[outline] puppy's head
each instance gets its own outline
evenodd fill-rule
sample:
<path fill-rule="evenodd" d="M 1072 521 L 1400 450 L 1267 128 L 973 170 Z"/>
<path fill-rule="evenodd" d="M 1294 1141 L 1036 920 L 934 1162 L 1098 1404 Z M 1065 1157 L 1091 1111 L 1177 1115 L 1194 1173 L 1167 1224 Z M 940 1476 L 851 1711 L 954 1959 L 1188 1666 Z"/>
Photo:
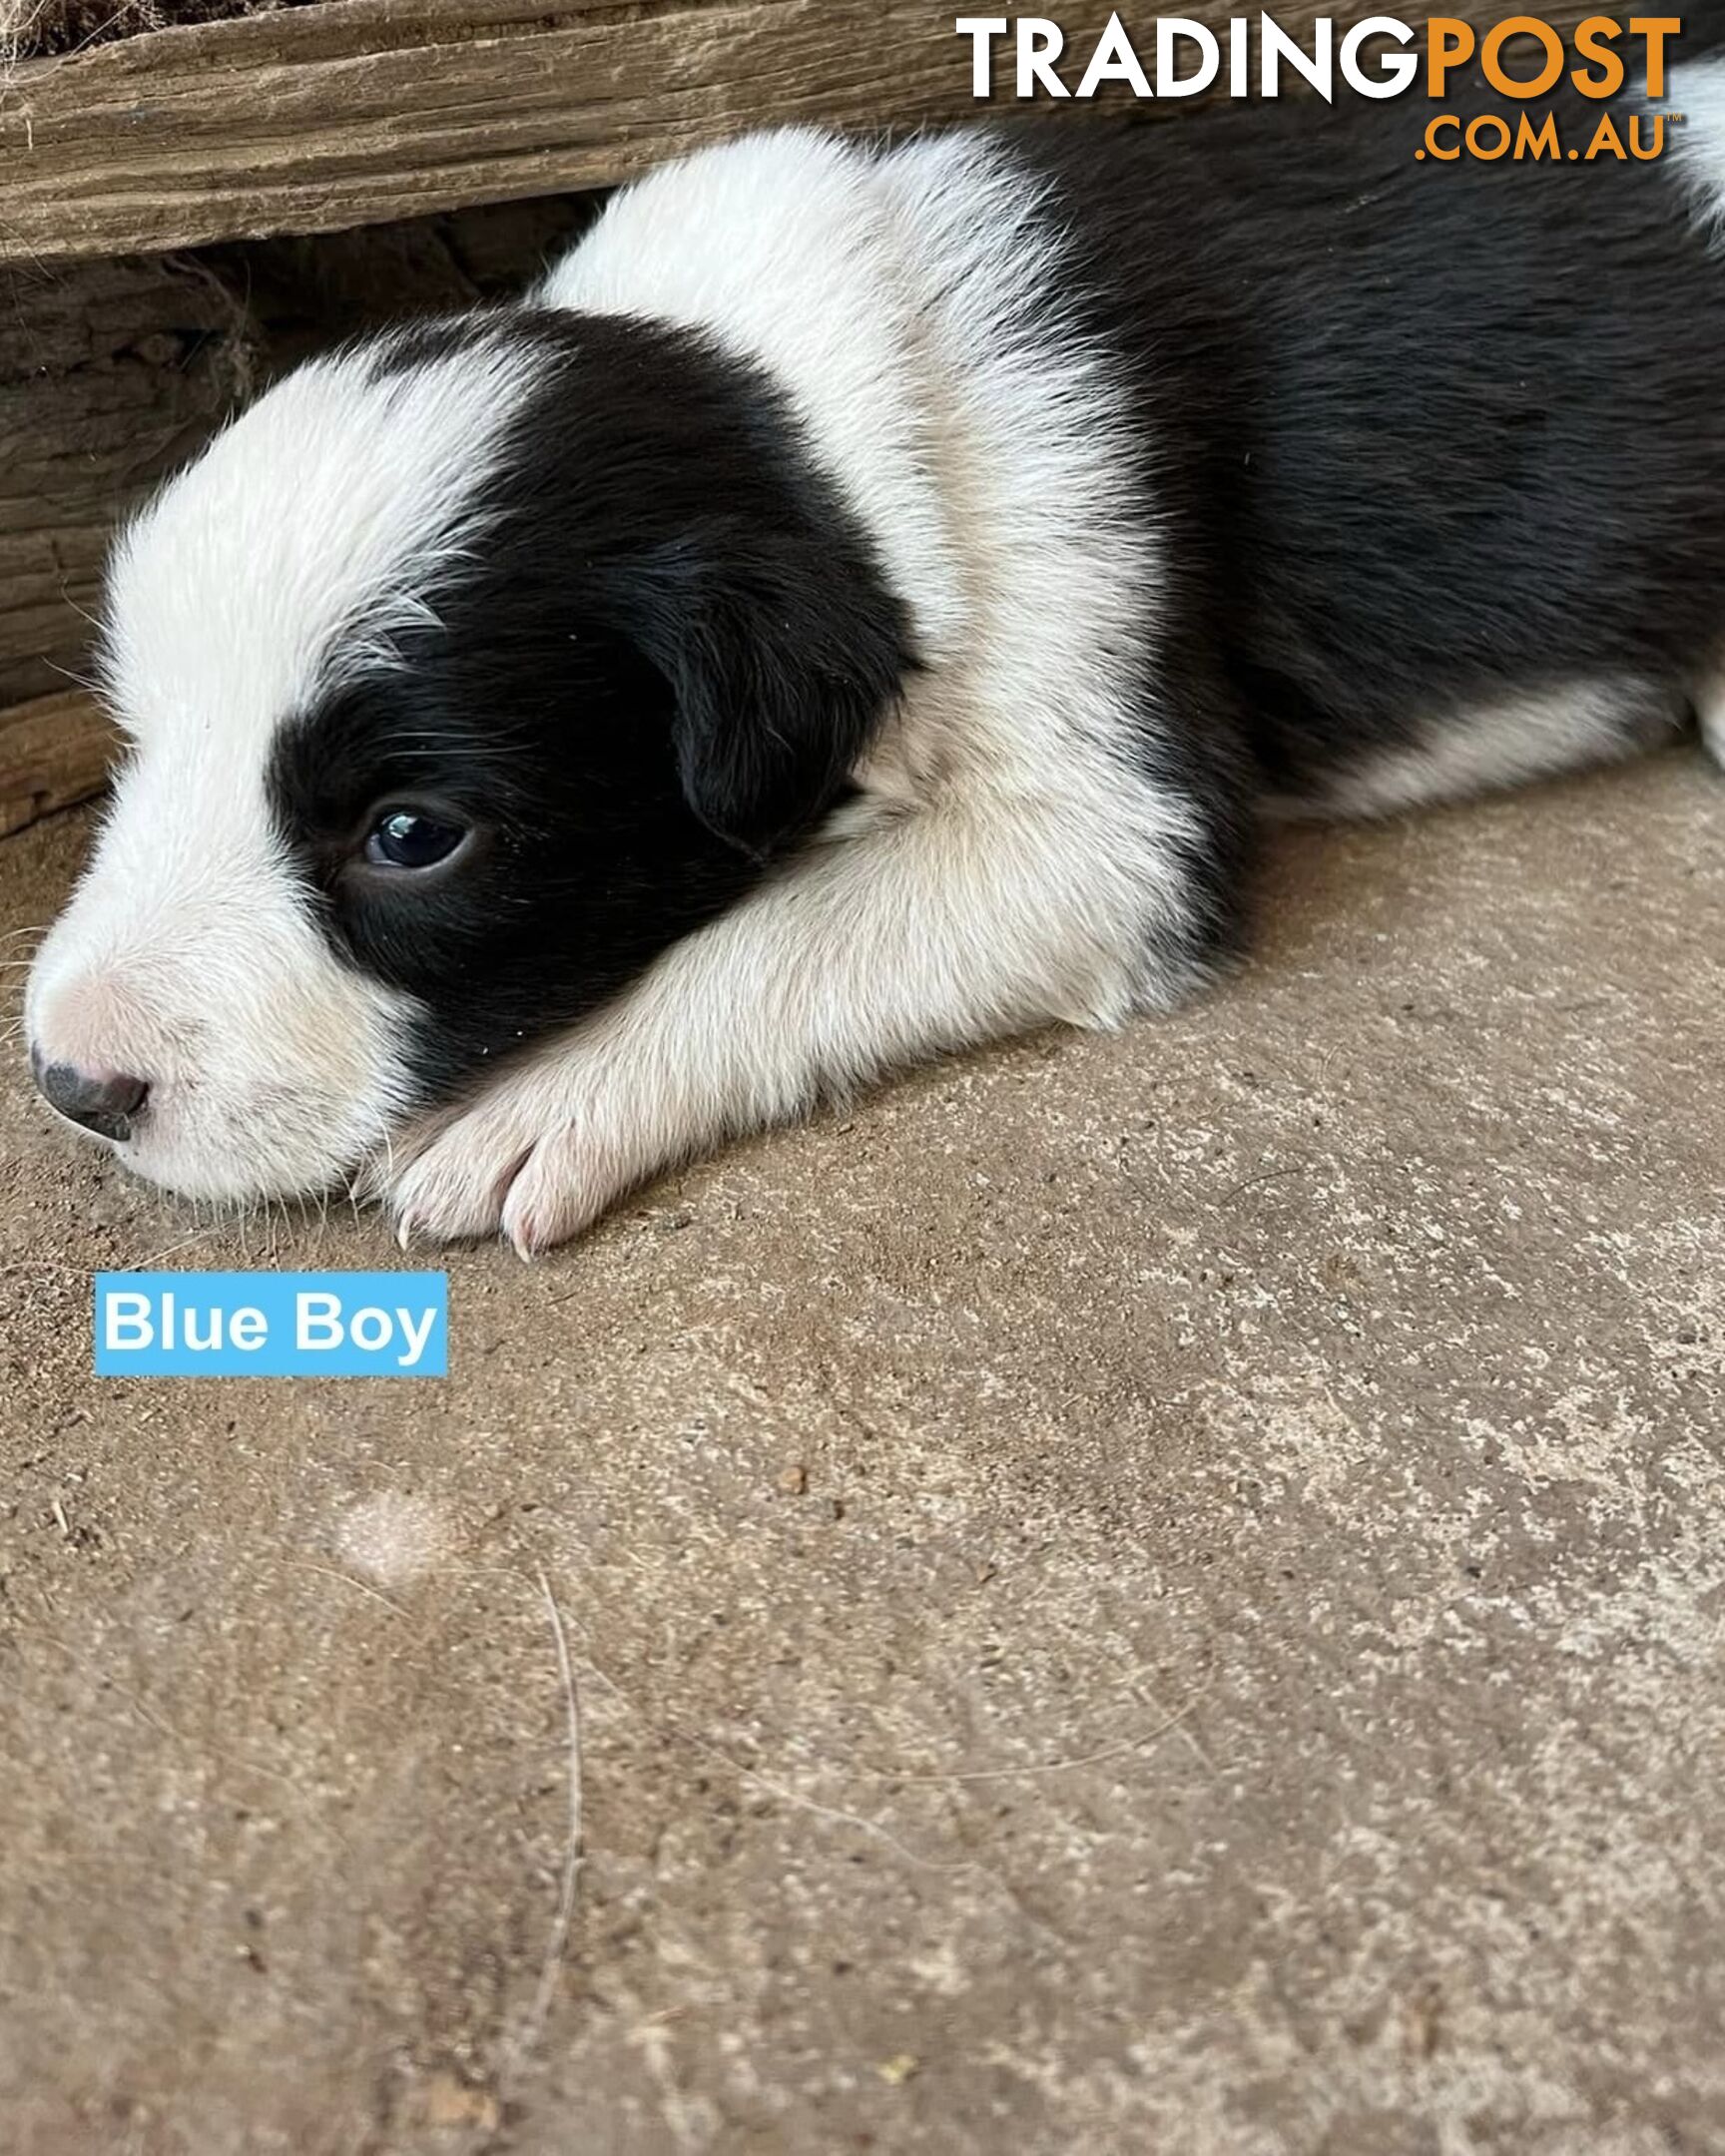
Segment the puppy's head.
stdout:
<path fill-rule="evenodd" d="M 747 889 L 827 813 L 898 686 L 906 660 L 902 618 L 859 529 L 766 380 L 691 336 L 647 323 L 521 309 L 433 324 L 308 365 L 266 394 L 123 535 L 111 572 L 106 649 L 109 697 L 132 742 L 91 864 L 33 969 L 25 1012 L 33 1066 L 47 1098 L 152 1179 L 194 1195 L 241 1198 L 319 1189 L 383 1144 L 401 1117 L 455 1095 L 500 1056 L 594 1008 Z"/>

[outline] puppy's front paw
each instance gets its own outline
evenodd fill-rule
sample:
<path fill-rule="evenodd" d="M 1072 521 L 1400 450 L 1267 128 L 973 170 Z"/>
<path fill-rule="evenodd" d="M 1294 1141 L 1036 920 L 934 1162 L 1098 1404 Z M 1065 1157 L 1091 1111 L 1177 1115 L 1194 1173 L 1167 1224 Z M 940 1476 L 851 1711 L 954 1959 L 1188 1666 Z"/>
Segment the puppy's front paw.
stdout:
<path fill-rule="evenodd" d="M 404 1248 L 416 1239 L 440 1242 L 477 1239 L 501 1232 L 526 1260 L 576 1235 L 598 1218 L 643 1172 L 643 1163 L 606 1134 L 605 1119 L 591 1112 L 574 1115 L 541 1085 L 505 1079 L 492 1086 L 463 1111 L 430 1122 L 397 1141 L 392 1162 L 382 1170 L 383 1194 Z"/>

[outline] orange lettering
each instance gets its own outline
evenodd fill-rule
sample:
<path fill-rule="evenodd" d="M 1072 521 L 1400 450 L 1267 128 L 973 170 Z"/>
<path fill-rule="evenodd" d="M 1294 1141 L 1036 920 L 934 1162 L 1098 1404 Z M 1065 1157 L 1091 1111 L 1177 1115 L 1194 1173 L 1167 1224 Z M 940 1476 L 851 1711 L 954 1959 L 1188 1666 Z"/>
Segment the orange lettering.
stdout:
<path fill-rule="evenodd" d="M 1523 15 L 1502 19 L 1487 32 L 1480 54 L 1482 70 L 1492 87 L 1504 95 L 1525 100 L 1548 92 L 1562 74 L 1565 54 L 1562 40 L 1549 25 L 1534 17 Z M 1501 60 L 1502 46 L 1516 36 L 1537 38 L 1544 52 L 1544 63 L 1536 77 L 1521 81 L 1505 72 Z"/>
<path fill-rule="evenodd" d="M 1613 96 L 1623 87 L 1626 73 L 1624 62 L 1611 46 L 1621 34 L 1621 26 L 1611 18 L 1596 16 L 1584 20 L 1574 32 L 1574 46 L 1578 58 L 1596 63 L 1598 74 L 1579 67 L 1573 70 L 1570 79 L 1576 90 L 1589 98 L 1601 99 Z"/>
<path fill-rule="evenodd" d="M 1439 97 L 1444 94 L 1448 74 L 1471 57 L 1475 48 L 1475 34 L 1472 26 L 1458 18 L 1432 17 L 1428 25 L 1427 91 L 1430 96 Z"/>

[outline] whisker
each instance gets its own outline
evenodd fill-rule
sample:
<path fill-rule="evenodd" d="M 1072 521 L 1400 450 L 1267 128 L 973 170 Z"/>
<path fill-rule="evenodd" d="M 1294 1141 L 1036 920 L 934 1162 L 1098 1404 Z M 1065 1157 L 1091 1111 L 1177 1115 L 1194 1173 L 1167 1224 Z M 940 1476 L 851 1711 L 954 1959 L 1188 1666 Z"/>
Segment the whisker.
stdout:
<path fill-rule="evenodd" d="M 46 662 L 50 670 L 93 697 L 102 695 L 101 685 L 97 681 L 52 661 Z M 86 620 L 93 619 L 86 614 Z"/>

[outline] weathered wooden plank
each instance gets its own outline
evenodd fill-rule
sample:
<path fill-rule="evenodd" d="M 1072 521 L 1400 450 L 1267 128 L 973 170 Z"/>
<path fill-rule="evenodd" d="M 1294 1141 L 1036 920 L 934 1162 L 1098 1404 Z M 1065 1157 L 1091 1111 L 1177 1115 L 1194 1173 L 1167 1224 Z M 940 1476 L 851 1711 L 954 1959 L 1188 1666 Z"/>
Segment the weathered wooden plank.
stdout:
<path fill-rule="evenodd" d="M 240 237 L 319 231 L 615 183 L 652 164 L 747 127 L 809 119 L 842 126 L 902 126 L 972 116 L 969 43 L 955 36 L 951 0 L 321 0 L 322 4 L 133 36 L 74 55 L 18 63 L 0 89 L 0 260 L 177 249 Z M 1113 11 L 1107 0 L 1070 0 L 1058 13 L 1072 52 L 1088 54 Z M 1300 0 L 1277 14 L 1295 32 L 1321 13 L 1343 24 L 1376 11 L 1367 1 Z M 1188 0 L 1184 14 L 1220 25 L 1238 0 Z M 1457 12 L 1486 21 L 1502 13 L 1496 0 L 1457 0 Z M 1584 12 L 1580 0 L 1555 0 L 1540 12 L 1560 24 Z M 1001 41 L 997 81 L 1010 64 Z"/>
<path fill-rule="evenodd" d="M 80 692 L 65 692 L 0 712 L 0 836 L 16 831 L 39 817 L 87 799 L 102 788 L 119 742 L 115 730 L 94 700 Z"/>
<path fill-rule="evenodd" d="M 170 250 L 240 237 L 319 231 L 613 183 L 667 157 L 752 126 L 809 119 L 842 126 L 899 126 L 972 116 L 970 44 L 956 36 L 948 0 L 323 0 L 323 4 L 135 36 L 70 57 L 20 63 L 0 96 L 0 259 Z M 1071 0 L 1058 13 L 1074 53 L 1088 54 L 1113 11 L 1107 0 Z M 1344 23 L 1374 10 L 1301 0 L 1278 15 L 1293 30 L 1321 11 Z M 1232 0 L 1189 0 L 1184 13 L 1219 24 Z M 1492 14 L 1492 0 L 1459 0 L 1462 13 Z M 1543 12 L 1556 19 L 1576 12 L 1566 1 Z"/>
<path fill-rule="evenodd" d="M 924 119 L 962 111 L 968 102 L 967 48 L 953 35 L 951 14 L 922 0 L 652 0 L 624 7 L 591 0 L 330 0 L 318 7 L 143 35 L 72 58 L 21 63 L 0 108 L 0 258 L 172 249 L 240 236 L 319 230 L 611 183 L 668 155 L 757 123 L 813 118 L 843 124 Z M 1107 6 L 1078 0 L 1075 19 L 1106 21 Z"/>

